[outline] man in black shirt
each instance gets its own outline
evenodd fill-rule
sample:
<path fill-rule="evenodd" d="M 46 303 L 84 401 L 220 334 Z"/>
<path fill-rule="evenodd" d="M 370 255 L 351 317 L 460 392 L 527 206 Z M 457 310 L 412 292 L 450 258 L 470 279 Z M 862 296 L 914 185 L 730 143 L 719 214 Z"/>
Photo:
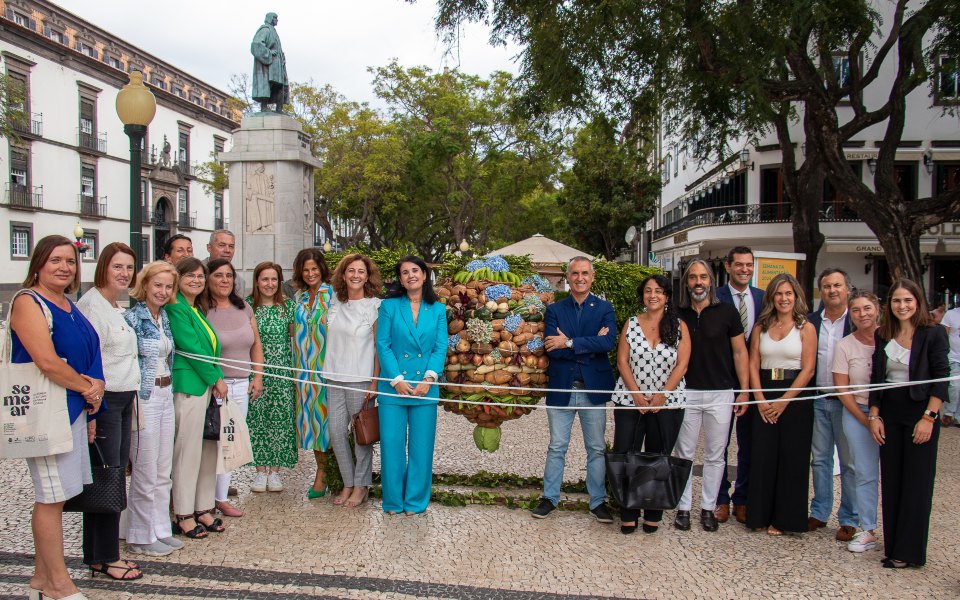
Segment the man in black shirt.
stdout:
<path fill-rule="evenodd" d="M 735 389 L 748 389 L 748 357 L 743 328 L 738 311 L 732 306 L 717 300 L 715 280 L 709 265 L 700 258 L 690 263 L 684 274 L 679 314 L 687 325 L 691 338 L 691 354 L 686 377 L 686 402 L 684 419 L 674 453 L 681 458 L 694 459 L 701 428 L 704 433 L 704 458 L 701 503 L 701 525 L 705 531 L 717 531 L 718 523 L 714 513 L 720 481 L 723 474 L 726 444 L 733 414 L 742 415 L 746 409 L 745 405 L 733 406 Z M 674 524 L 677 529 L 686 530 L 690 529 L 690 512 L 692 505 L 692 481 L 688 480 Z M 735 397 L 738 403 L 749 400 L 745 391 Z"/>

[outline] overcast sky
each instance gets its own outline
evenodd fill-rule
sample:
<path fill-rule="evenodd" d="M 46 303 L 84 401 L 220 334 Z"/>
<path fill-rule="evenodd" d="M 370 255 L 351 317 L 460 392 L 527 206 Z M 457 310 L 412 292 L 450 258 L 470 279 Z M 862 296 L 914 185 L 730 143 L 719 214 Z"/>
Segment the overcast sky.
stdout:
<path fill-rule="evenodd" d="M 394 57 L 404 66 L 425 65 L 435 70 L 458 67 L 464 72 L 487 75 L 496 69 L 517 72 L 513 62 L 517 49 L 489 46 L 487 29 L 482 26 L 469 26 L 462 31 L 459 48 L 449 49 L 437 39 L 433 24 L 436 8 L 434 0 L 418 0 L 415 5 L 399 0 L 270 0 L 266 3 L 247 0 L 162 0 L 150 2 L 132 2 L 128 0 L 52 0 L 67 10 L 200 79 L 226 91 L 231 74 L 252 72 L 252 60 L 248 45 L 267 11 L 279 13 L 278 30 L 287 60 L 289 78 L 295 81 L 313 80 L 317 85 L 328 83 L 349 99 L 376 104 L 367 67 L 386 65 Z"/>

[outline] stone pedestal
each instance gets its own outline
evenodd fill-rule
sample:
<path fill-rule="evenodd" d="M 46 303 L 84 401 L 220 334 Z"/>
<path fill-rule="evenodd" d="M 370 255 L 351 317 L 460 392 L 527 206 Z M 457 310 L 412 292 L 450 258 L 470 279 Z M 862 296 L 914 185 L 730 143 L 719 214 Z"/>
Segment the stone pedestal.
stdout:
<path fill-rule="evenodd" d="M 247 292 L 252 293 L 252 270 L 262 261 L 276 261 L 284 270 L 284 279 L 290 279 L 294 257 L 302 249 L 314 245 L 314 198 L 313 169 L 321 163 L 310 154 L 310 140 L 293 117 L 284 114 L 258 113 L 244 118 L 239 129 L 233 131 L 233 145 L 230 152 L 220 154 L 220 160 L 229 165 L 229 183 L 230 199 L 229 226 L 236 235 L 236 252 L 233 265 L 245 282 Z"/>

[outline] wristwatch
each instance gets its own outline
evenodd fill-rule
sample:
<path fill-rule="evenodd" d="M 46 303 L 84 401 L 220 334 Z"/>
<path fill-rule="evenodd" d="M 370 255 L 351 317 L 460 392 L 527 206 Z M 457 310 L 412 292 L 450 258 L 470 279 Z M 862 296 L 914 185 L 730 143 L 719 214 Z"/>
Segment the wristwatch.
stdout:
<path fill-rule="evenodd" d="M 568 339 L 565 343 L 566 348 L 571 349 L 572 349 L 573 345 L 573 341 L 572 339 Z"/>
<path fill-rule="evenodd" d="M 924 411 L 924 416 L 926 416 L 934 420 L 936 420 L 939 416 L 939 412 L 931 410 L 930 411 L 929 409 Z"/>

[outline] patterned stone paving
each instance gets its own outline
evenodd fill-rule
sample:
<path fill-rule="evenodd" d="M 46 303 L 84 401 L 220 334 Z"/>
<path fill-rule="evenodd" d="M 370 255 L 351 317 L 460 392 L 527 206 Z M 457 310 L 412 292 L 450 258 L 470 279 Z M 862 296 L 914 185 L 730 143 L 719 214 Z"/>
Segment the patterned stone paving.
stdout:
<path fill-rule="evenodd" d="M 526 511 L 484 506 L 449 507 L 433 504 L 423 516 L 385 516 L 374 501 L 353 510 L 334 507 L 328 498 L 310 501 L 303 494 L 312 476 L 313 458 L 304 453 L 296 470 L 285 474 L 286 489 L 282 493 L 256 494 L 249 492 L 250 471 L 238 477 L 239 503 L 248 515 L 229 520 L 229 531 L 204 541 L 187 541 L 186 549 L 164 558 L 139 560 L 147 576 L 126 584 L 89 576 L 80 563 L 79 516 L 67 515 L 64 521 L 69 566 L 82 591 L 93 599 L 225 598 L 451 599 L 682 598 L 960 598 L 960 574 L 957 557 L 960 552 L 960 510 L 953 499 L 960 496 L 960 429 L 952 428 L 942 434 L 928 563 L 924 569 L 882 570 L 879 550 L 855 556 L 833 540 L 834 521 L 829 528 L 797 538 L 777 538 L 751 533 L 732 521 L 713 534 L 700 531 L 695 517 L 691 532 L 679 532 L 665 525 L 656 535 L 621 536 L 616 525 L 600 525 L 586 513 L 558 511 L 545 520 L 533 520 Z M 505 425 L 501 450 L 485 456 L 473 446 L 470 424 L 460 417 L 440 413 L 436 472 L 507 472 L 541 476 L 547 440 L 545 414 L 542 410 Z M 29 526 L 32 491 L 23 461 L 2 461 L 0 473 L 0 599 L 24 597 L 32 565 L 32 539 Z M 573 435 L 566 480 L 583 478 L 584 457 L 579 435 Z"/>

